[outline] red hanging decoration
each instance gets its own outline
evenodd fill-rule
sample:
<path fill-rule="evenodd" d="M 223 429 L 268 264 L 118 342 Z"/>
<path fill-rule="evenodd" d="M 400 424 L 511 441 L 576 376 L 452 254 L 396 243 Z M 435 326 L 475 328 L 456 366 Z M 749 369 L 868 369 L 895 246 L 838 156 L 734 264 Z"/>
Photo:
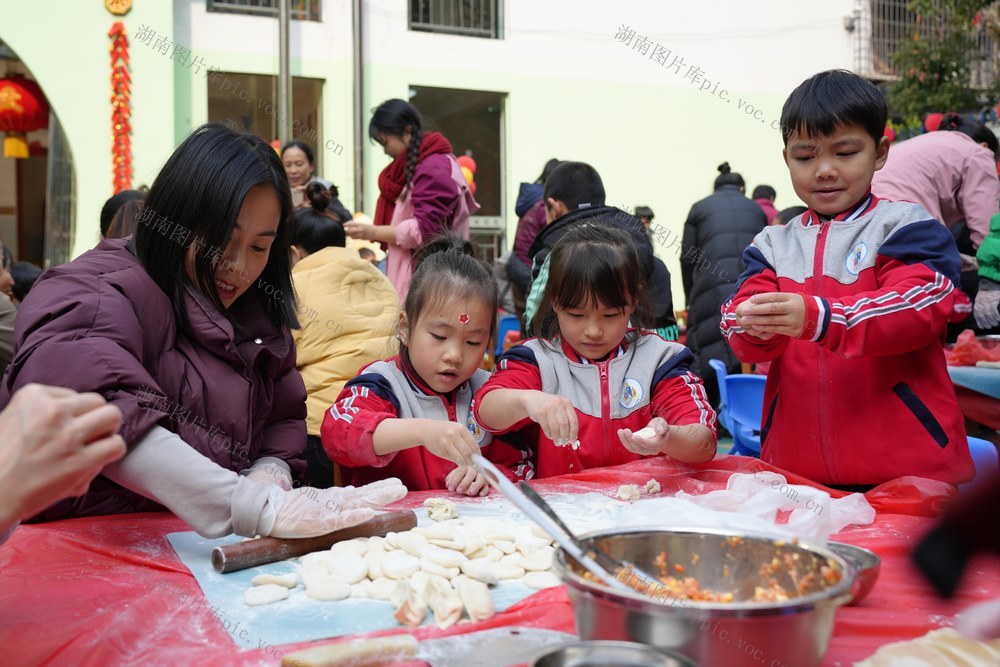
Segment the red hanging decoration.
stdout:
<path fill-rule="evenodd" d="M 49 106 L 45 97 L 37 83 L 19 75 L 14 75 L 0 79 L 0 133 L 6 133 L 6 138 L 3 142 L 3 157 L 24 158 L 29 157 L 30 151 L 26 136 L 27 132 L 47 128 L 49 120 Z"/>
<path fill-rule="evenodd" d="M 132 168 L 130 109 L 130 82 L 128 46 L 128 40 L 123 22 L 115 22 L 107 35 L 113 41 L 110 49 L 111 59 L 111 80 L 112 94 L 110 100 L 112 107 L 111 121 L 113 168 L 113 188 L 114 194 L 131 188 Z"/>

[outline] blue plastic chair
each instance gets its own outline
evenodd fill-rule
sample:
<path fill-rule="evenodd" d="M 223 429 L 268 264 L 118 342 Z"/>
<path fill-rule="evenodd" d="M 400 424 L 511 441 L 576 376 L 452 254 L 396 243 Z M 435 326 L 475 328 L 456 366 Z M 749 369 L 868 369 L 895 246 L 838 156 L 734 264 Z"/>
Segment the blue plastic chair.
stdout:
<path fill-rule="evenodd" d="M 961 491 L 966 492 L 991 476 L 1000 468 L 1000 454 L 994 444 L 987 440 L 969 437 L 968 443 L 975 467 L 975 477 L 971 481 L 958 485 Z"/>
<path fill-rule="evenodd" d="M 715 371 L 720 394 L 720 404 L 718 414 L 719 421 L 731 434 L 733 431 L 732 424 L 728 414 L 728 405 L 727 388 L 725 380 L 728 374 L 725 363 L 717 359 L 710 359 L 708 363 L 713 370 Z"/>
<path fill-rule="evenodd" d="M 495 356 L 498 357 L 503 353 L 503 343 L 507 333 L 510 331 L 519 331 L 519 322 L 516 314 L 506 314 L 501 317 L 498 323 Z"/>
<path fill-rule="evenodd" d="M 728 417 L 733 426 L 732 430 L 734 446 L 730 453 L 747 455 L 760 457 L 760 432 L 762 420 L 764 389 L 767 379 L 763 376 L 747 374 L 726 375 L 728 403 Z"/>

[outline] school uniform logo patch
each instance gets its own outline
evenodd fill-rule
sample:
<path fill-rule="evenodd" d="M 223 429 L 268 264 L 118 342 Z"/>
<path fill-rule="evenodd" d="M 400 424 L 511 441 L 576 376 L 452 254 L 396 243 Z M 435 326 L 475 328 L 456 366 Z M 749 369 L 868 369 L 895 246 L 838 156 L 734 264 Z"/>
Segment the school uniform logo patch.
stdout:
<path fill-rule="evenodd" d="M 484 441 L 486 440 L 489 433 L 482 428 L 475 419 L 472 411 L 470 411 L 467 422 L 467 427 L 477 444 L 481 447 L 485 445 Z"/>
<path fill-rule="evenodd" d="M 637 380 L 630 378 L 625 378 L 619 405 L 626 409 L 630 409 L 636 406 L 642 398 L 643 394 L 643 389 Z"/>
<path fill-rule="evenodd" d="M 858 275 L 861 269 L 861 264 L 869 252 L 865 243 L 860 242 L 854 246 L 846 259 L 845 266 L 848 272 L 852 275 Z"/>

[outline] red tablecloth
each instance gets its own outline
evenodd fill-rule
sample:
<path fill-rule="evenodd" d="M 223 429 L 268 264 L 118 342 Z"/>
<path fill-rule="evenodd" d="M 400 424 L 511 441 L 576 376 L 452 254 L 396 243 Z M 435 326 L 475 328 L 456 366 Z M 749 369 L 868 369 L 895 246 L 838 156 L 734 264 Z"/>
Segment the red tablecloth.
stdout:
<path fill-rule="evenodd" d="M 188 529 L 180 520 L 168 514 L 137 514 L 72 520 L 20 527 L 0 552 L 0 664 L 23 666 L 45 664 L 70 665 L 278 665 L 279 656 L 307 644 L 239 650 L 211 612 L 201 605 L 182 605 L 178 596 L 163 591 L 182 591 L 203 600 L 196 582 L 165 540 L 166 533 Z M 885 643 L 917 637 L 933 629 L 949 625 L 956 613 L 973 602 L 1000 596 L 1000 563 L 977 560 L 969 570 L 957 596 L 947 603 L 938 599 L 911 566 L 907 555 L 953 491 L 947 485 L 904 479 L 870 492 L 867 497 L 879 513 L 873 526 L 846 529 L 835 538 L 875 550 L 883 560 L 881 575 L 874 589 L 861 606 L 841 608 L 824 667 L 847 665 L 868 656 Z M 537 489 L 562 492 L 595 491 L 613 495 L 620 483 L 644 483 L 653 476 L 668 494 L 680 489 L 699 494 L 723 487 L 730 474 L 771 468 L 756 460 L 739 457 L 721 457 L 698 467 L 657 459 L 540 481 Z M 418 639 L 503 625 L 526 625 L 575 632 L 574 620 L 564 587 L 539 592 L 484 624 L 463 623 L 444 633 L 430 626 L 413 631 Z M 416 506 L 431 493 L 409 496 L 400 506 Z M 793 483 L 807 483 L 794 475 L 787 475 Z"/>

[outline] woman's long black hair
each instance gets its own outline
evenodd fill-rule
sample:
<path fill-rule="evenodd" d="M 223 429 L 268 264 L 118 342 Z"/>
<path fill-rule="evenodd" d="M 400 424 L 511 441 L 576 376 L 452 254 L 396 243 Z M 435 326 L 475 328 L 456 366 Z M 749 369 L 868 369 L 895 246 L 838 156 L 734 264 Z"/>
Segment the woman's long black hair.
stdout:
<path fill-rule="evenodd" d="M 246 196 L 251 189 L 259 185 L 269 186 L 277 196 L 281 211 L 276 235 L 258 284 L 273 286 L 279 298 L 260 298 L 269 319 L 277 327 L 297 328 L 296 303 L 290 274 L 289 229 L 293 209 L 289 184 L 282 163 L 274 149 L 267 142 L 253 134 L 237 132 L 219 123 L 208 123 L 194 130 L 171 155 L 150 188 L 133 242 L 137 258 L 156 283 L 169 297 L 180 322 L 187 325 L 184 306 L 185 284 L 190 283 L 184 267 L 188 249 L 194 246 L 196 288 L 222 312 L 226 313 L 215 285 L 215 272 L 224 253 Z M 251 288 L 239 298 L 246 298 L 256 291 Z"/>

